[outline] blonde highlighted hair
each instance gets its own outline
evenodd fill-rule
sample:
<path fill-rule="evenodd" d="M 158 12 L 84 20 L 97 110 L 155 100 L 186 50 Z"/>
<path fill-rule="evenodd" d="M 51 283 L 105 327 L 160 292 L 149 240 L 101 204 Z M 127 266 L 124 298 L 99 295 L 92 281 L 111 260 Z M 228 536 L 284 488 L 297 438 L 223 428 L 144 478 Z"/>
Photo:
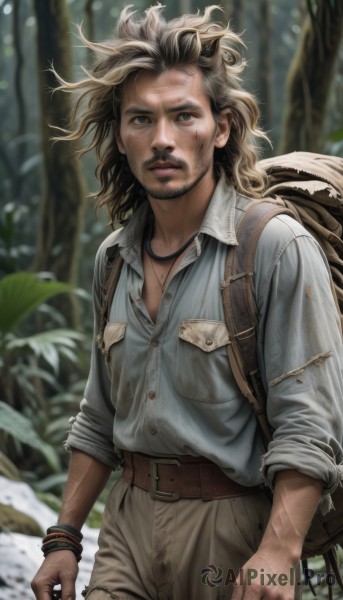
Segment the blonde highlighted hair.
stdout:
<path fill-rule="evenodd" d="M 99 206 L 107 206 L 112 222 L 123 217 L 131 210 L 135 211 L 145 194 L 140 184 L 130 171 L 126 158 L 119 152 L 114 133 L 120 124 L 120 92 L 128 78 L 144 70 L 158 74 L 168 69 L 181 65 L 197 65 L 202 72 L 205 92 L 209 95 L 214 118 L 222 111 L 229 111 L 233 114 L 230 137 L 225 147 L 214 151 L 214 164 L 216 175 L 223 168 L 228 179 L 241 194 L 259 198 L 265 186 L 265 174 L 257 165 L 257 141 L 268 138 L 258 127 L 259 110 L 255 98 L 242 88 L 241 77 L 245 64 L 238 49 L 244 44 L 240 37 L 225 26 L 211 20 L 213 11 L 220 8 L 214 5 L 206 8 L 203 14 L 184 15 L 167 22 L 163 16 L 163 6 L 159 4 L 146 10 L 142 18 L 138 18 L 136 12 L 129 6 L 122 11 L 117 23 L 115 39 L 96 44 L 85 38 L 80 27 L 79 32 L 84 44 L 96 54 L 97 61 L 92 69 L 84 71 L 86 76 L 78 82 L 67 82 L 57 75 L 60 90 L 77 94 L 71 117 L 75 128 L 69 131 L 63 130 L 59 139 L 76 140 L 91 132 L 91 140 L 81 154 L 95 148 L 97 157 L 96 173 L 100 183 L 100 190 L 96 195 Z"/>

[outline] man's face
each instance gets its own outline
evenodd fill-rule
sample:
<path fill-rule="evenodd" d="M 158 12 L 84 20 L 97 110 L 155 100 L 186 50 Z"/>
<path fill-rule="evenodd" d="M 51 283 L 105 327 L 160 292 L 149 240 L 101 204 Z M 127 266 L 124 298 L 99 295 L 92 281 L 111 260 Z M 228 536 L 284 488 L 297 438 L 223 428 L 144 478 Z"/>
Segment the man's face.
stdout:
<path fill-rule="evenodd" d="M 215 121 L 211 110 L 209 97 L 204 90 L 201 71 L 195 66 L 187 66 L 168 70 L 159 75 L 143 71 L 136 77 L 129 80 L 123 87 L 120 109 L 121 117 L 120 129 L 117 141 L 120 152 L 126 155 L 131 170 L 151 198 L 160 199 L 171 199 L 180 197 L 193 190 L 210 191 L 213 187 L 213 156 L 215 147 L 223 147 L 228 139 L 230 126 L 230 115 L 222 115 Z"/>

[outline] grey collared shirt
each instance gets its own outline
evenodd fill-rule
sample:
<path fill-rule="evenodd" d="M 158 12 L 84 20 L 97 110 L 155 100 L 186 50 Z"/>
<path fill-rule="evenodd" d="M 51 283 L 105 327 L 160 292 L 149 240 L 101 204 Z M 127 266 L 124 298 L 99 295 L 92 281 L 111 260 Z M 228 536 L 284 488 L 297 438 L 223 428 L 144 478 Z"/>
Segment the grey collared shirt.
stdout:
<path fill-rule="evenodd" d="M 319 246 L 303 227 L 286 215 L 276 217 L 266 226 L 259 241 L 254 270 L 255 294 L 259 320 L 258 340 L 261 371 L 268 395 L 268 417 L 275 430 L 274 439 L 265 455 L 259 436 L 255 417 L 250 406 L 238 389 L 229 365 L 226 347 L 229 341 L 223 310 L 221 291 L 227 247 L 236 243 L 235 225 L 251 201 L 237 194 L 222 178 L 218 184 L 194 244 L 189 249 L 163 294 L 156 322 L 152 321 L 142 299 L 144 278 L 141 257 L 141 241 L 149 207 L 144 203 L 125 228 L 110 235 L 100 247 L 96 258 L 94 284 L 95 328 L 97 334 L 101 283 L 103 279 L 106 248 L 117 244 L 124 259 L 124 263 L 104 334 L 106 357 L 102 356 L 94 340 L 89 378 L 80 411 L 73 422 L 67 443 L 114 467 L 118 464 L 123 449 L 154 455 L 203 455 L 216 463 L 232 478 L 243 485 L 256 485 L 264 479 L 271 485 L 277 470 L 293 468 L 324 481 L 326 494 L 335 488 L 340 479 L 343 400 L 342 364 L 342 344 L 338 315 L 331 294 L 328 268 Z"/>

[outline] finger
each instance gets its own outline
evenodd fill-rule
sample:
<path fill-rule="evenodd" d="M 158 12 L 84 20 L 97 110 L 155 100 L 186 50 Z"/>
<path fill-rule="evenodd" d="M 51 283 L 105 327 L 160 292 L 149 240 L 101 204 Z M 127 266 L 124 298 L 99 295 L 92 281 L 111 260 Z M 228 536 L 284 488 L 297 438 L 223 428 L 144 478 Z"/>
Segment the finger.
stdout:
<path fill-rule="evenodd" d="M 59 600 L 75 600 L 76 597 L 75 584 L 74 580 L 72 581 L 69 580 L 63 583 L 61 580 L 62 590 L 61 594 L 58 599 Z"/>
<path fill-rule="evenodd" d="M 39 581 L 32 580 L 31 587 L 34 593 L 36 600 L 51 600 L 52 596 L 53 589 L 53 585 L 44 583 L 41 584 Z"/>

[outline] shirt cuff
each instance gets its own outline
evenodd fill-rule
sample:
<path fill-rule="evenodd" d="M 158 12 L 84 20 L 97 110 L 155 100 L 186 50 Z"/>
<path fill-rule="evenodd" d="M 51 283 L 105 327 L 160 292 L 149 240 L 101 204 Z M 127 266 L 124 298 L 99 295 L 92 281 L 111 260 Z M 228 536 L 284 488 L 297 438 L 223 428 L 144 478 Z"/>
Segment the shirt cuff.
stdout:
<path fill-rule="evenodd" d="M 69 452 L 74 448 L 83 452 L 91 456 L 115 470 L 123 466 L 123 452 L 113 444 L 106 443 L 106 436 L 98 436 L 95 432 L 88 429 L 85 430 L 77 417 L 72 417 L 70 420 L 71 430 L 63 445 L 66 451 Z"/>
<path fill-rule="evenodd" d="M 329 445 L 310 438 L 300 436 L 296 436 L 296 439 L 278 440 L 270 442 L 267 453 L 262 458 L 261 473 L 264 481 L 268 487 L 273 488 L 276 474 L 279 471 L 290 469 L 296 470 L 314 479 L 320 479 L 323 483 L 323 493 L 320 505 L 320 510 L 325 515 L 332 507 L 331 495 L 339 485 L 342 485 L 343 479 L 343 466 L 336 463 L 333 451 Z"/>

